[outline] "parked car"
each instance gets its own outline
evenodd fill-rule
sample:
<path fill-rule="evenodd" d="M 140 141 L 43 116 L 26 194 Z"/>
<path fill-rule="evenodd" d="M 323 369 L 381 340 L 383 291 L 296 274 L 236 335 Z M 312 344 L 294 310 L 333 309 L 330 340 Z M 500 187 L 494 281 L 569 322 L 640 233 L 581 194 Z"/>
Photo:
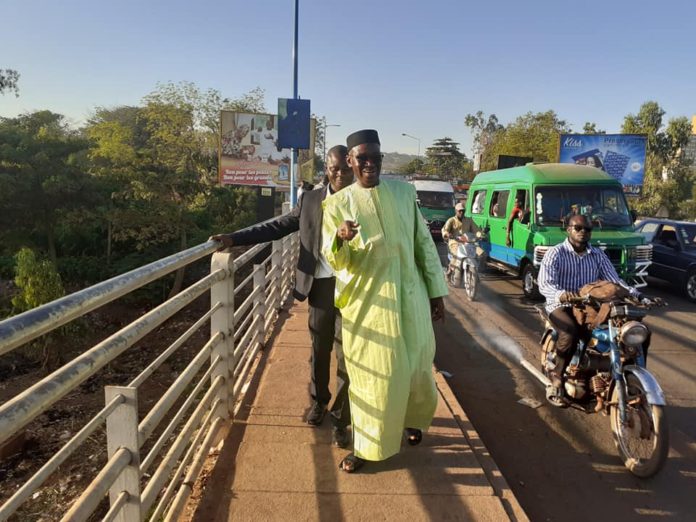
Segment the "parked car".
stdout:
<path fill-rule="evenodd" d="M 686 295 L 690 301 L 696 302 L 696 223 L 654 218 L 649 218 L 640 222 L 636 227 L 636 231 L 642 234 L 648 242 L 653 245 L 653 262 L 648 268 L 648 275 L 670 282 Z"/>

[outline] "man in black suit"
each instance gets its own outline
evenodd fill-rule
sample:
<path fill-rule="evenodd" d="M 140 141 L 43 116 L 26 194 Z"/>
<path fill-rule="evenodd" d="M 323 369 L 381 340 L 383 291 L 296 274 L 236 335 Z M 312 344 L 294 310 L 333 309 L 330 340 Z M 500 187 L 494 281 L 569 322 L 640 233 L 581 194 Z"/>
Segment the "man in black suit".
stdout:
<path fill-rule="evenodd" d="M 346 162 L 347 150 L 345 146 L 340 145 L 330 148 L 327 157 L 328 186 L 319 189 L 304 192 L 297 205 L 290 213 L 230 234 L 215 235 L 210 238 L 222 242 L 225 247 L 255 244 L 279 239 L 295 231 L 300 231 L 300 249 L 296 272 L 294 296 L 302 301 L 308 298 L 309 306 L 309 319 L 308 324 L 312 341 L 312 373 L 311 394 L 313 402 L 306 421 L 315 427 L 321 424 L 331 398 L 329 389 L 330 369 L 330 355 L 335 342 L 338 367 L 336 395 L 330 413 L 333 426 L 332 431 L 333 444 L 343 448 L 350 443 L 347 427 L 350 423 L 348 392 L 348 378 L 342 353 L 340 313 L 334 306 L 335 277 L 332 270 L 321 253 L 322 203 L 327 196 L 344 188 L 353 182 L 353 173 Z"/>

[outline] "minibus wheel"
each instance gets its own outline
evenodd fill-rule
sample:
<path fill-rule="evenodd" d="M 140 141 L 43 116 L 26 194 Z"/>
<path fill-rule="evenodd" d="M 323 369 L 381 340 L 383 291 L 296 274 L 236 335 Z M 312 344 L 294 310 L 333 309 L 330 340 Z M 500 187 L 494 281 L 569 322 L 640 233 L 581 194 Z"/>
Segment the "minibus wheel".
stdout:
<path fill-rule="evenodd" d="M 531 263 L 525 263 L 521 273 L 522 285 L 524 294 L 527 298 L 534 299 L 538 299 L 541 297 L 536 280 L 537 275 L 536 270 Z"/>

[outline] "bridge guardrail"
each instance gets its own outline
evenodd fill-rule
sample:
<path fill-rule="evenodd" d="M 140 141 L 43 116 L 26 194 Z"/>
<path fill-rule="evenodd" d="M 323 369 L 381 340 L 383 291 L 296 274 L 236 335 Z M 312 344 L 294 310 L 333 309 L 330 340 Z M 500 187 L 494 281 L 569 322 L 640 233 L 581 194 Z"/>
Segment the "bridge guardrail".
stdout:
<path fill-rule="evenodd" d="M 6 353 L 156 279 L 213 253 L 209 274 L 107 338 L 0 406 L 0 445 L 20 431 L 59 400 L 203 293 L 210 289 L 211 308 L 141 371 L 127 386 L 105 386 L 105 405 L 0 507 L 0 521 L 8 519 L 91 436 L 105 424 L 108 460 L 61 520 L 87 520 L 108 493 L 111 507 L 103 520 L 128 521 L 149 519 L 175 520 L 183 509 L 209 450 L 221 428 L 236 415 L 252 367 L 283 302 L 289 296 L 298 248 L 297 234 L 273 242 L 271 254 L 253 268 L 250 275 L 235 287 L 235 273 L 264 250 L 268 244 L 256 245 L 235 259 L 228 252 L 214 252 L 220 244 L 210 241 L 0 322 L 0 354 Z M 203 346 L 143 418 L 139 420 L 138 389 L 160 366 L 190 339 L 209 320 L 210 336 Z M 252 289 L 235 310 L 235 300 L 250 284 Z M 142 448 L 156 434 L 157 438 L 148 452 Z"/>

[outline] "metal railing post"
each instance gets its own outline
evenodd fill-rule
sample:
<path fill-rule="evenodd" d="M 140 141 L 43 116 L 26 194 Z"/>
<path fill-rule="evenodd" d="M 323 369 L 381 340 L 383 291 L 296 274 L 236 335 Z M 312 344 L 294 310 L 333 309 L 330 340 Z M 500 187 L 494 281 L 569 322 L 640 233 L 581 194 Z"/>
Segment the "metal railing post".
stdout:
<path fill-rule="evenodd" d="M 234 406 L 233 387 L 233 381 L 230 377 L 234 370 L 236 364 L 234 360 L 234 280 L 235 272 L 233 255 L 226 252 L 215 252 L 211 259 L 211 272 L 220 269 L 226 270 L 228 274 L 226 278 L 212 286 L 210 291 L 211 301 L 211 307 L 219 302 L 223 305 L 211 316 L 211 338 L 219 332 L 223 334 L 223 340 L 214 347 L 211 353 L 211 363 L 220 355 L 220 360 L 212 372 L 210 378 L 212 383 L 218 376 L 222 376 L 225 382 L 219 387 L 218 396 L 220 400 L 217 415 L 223 419 L 229 419 Z"/>
<path fill-rule="evenodd" d="M 265 308 L 266 272 L 264 264 L 255 264 L 253 268 L 253 281 L 254 291 L 260 289 L 254 299 L 253 312 L 254 316 L 254 320 L 258 320 L 258 327 L 256 339 L 261 346 L 264 346 L 266 334 L 265 327 Z"/>
<path fill-rule="evenodd" d="M 282 288 L 282 294 L 281 299 L 286 300 L 294 284 L 295 272 L 294 268 L 297 262 L 297 254 L 299 250 L 299 234 L 293 234 L 292 236 L 288 237 L 286 243 L 284 244 L 285 248 L 283 254 L 283 258 L 287 268 L 287 275 Z"/>
<path fill-rule="evenodd" d="M 140 461 L 138 431 L 138 401 L 137 388 L 131 387 L 105 386 L 105 401 L 107 405 L 120 394 L 125 400 L 106 418 L 107 449 L 109 460 L 122 448 L 128 450 L 131 456 L 129 464 L 122 471 L 109 490 L 110 503 L 113 507 L 116 502 L 122 502 L 122 507 L 113 520 L 120 522 L 142 521 L 140 479 Z M 127 495 L 125 502 L 120 498 L 124 491 Z"/>
<path fill-rule="evenodd" d="M 288 271 L 291 261 L 289 258 L 291 250 L 292 236 L 287 236 L 283 239 L 282 248 L 282 262 L 281 279 L 279 285 L 280 297 L 280 302 L 283 303 L 285 299 L 286 292 L 286 288 L 288 285 L 289 271 Z"/>
<path fill-rule="evenodd" d="M 270 285 L 270 292 L 277 290 L 277 297 L 275 303 L 275 309 L 279 311 L 282 307 L 282 288 L 283 254 L 283 240 L 275 240 L 273 244 L 272 261 L 271 266 L 274 274 Z"/>

